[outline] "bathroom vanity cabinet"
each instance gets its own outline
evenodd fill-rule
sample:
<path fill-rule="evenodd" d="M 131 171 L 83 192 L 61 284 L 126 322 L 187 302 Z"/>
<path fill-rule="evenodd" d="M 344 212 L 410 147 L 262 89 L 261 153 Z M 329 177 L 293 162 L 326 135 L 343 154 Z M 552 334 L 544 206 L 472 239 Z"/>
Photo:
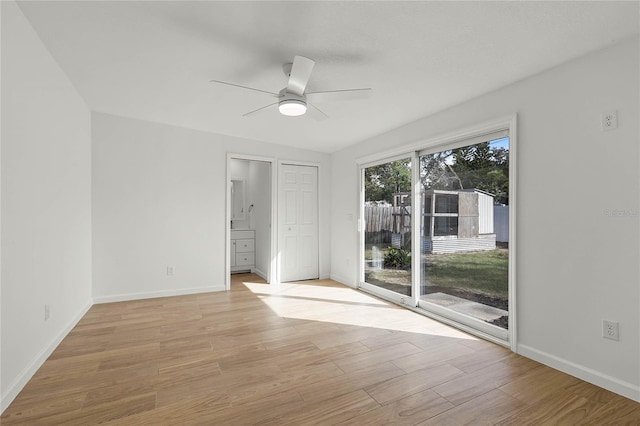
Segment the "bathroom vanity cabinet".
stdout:
<path fill-rule="evenodd" d="M 252 271 L 255 266 L 255 230 L 235 230 L 231 229 L 231 241 L 230 258 L 230 269 L 232 273 L 237 272 L 241 272 Z"/>

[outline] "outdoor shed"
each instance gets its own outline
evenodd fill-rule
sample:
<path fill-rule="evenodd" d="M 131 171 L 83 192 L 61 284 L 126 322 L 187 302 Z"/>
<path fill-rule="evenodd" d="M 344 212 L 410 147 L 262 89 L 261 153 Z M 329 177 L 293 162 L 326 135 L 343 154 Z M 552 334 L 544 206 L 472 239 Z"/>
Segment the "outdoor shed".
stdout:
<path fill-rule="evenodd" d="M 452 253 L 464 251 L 492 250 L 496 248 L 496 236 L 494 232 L 493 204 L 494 196 L 487 192 L 476 189 L 451 191 L 443 190 L 428 190 L 424 192 L 424 197 L 422 217 L 422 251 L 426 253 Z"/>

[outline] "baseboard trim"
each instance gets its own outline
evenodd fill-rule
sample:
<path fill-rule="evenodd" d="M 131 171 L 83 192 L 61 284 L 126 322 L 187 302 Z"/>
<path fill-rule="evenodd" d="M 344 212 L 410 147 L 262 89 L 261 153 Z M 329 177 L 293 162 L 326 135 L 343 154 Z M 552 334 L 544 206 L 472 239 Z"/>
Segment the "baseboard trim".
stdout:
<path fill-rule="evenodd" d="M 517 348 L 517 353 L 521 355 L 539 362 L 557 370 L 561 371 L 588 382 L 638 402 L 640 402 L 640 386 L 612 377 L 597 371 L 533 348 L 526 345 L 519 344 Z"/>
<path fill-rule="evenodd" d="M 335 281 L 339 283 L 355 289 L 357 286 L 349 280 L 345 278 L 338 275 L 332 274 L 331 274 L 329 278 L 334 281 Z"/>
<path fill-rule="evenodd" d="M 263 279 L 268 282 L 267 274 L 265 273 L 261 270 L 256 268 L 251 271 Z"/>
<path fill-rule="evenodd" d="M 221 291 L 225 291 L 224 285 L 217 287 L 202 287 L 166 290 L 149 292 L 132 293 L 115 295 L 94 297 L 94 303 L 96 304 L 117 302 L 126 301 L 145 299 L 164 297 L 176 296 Z"/>
<path fill-rule="evenodd" d="M 94 303 L 90 302 L 84 307 L 72 319 L 53 340 L 49 345 L 42 349 L 25 369 L 8 388 L 5 394 L 2 395 L 0 402 L 0 414 L 2 414 L 5 410 L 18 395 L 30 380 L 62 341 L 88 311 Z"/>

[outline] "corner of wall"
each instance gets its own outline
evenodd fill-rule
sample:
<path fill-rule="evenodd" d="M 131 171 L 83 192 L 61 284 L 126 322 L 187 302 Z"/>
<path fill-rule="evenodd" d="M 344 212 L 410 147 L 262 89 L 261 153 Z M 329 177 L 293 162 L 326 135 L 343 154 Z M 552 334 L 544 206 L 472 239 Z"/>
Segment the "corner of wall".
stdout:
<path fill-rule="evenodd" d="M 0 415 L 7 408 L 43 364 L 67 335 L 76 325 L 89 310 L 93 305 L 93 301 L 89 300 L 79 313 L 53 338 L 49 344 L 44 347 L 9 386 L 7 390 L 2 395 L 0 401 Z"/>
<path fill-rule="evenodd" d="M 329 278 L 334 281 L 352 288 L 356 289 L 357 287 L 356 283 L 351 280 L 347 279 L 344 277 L 335 274 L 331 274 Z"/>
<path fill-rule="evenodd" d="M 91 297 L 91 156 L 90 109 L 64 71 L 58 64 L 15 2 L 2 2 L 2 132 L 3 173 L 2 190 L 2 341 L 2 381 L 0 385 L 0 408 L 4 411 L 44 362 L 93 304 Z M 51 305 L 55 313 L 44 326 L 41 308 Z"/>

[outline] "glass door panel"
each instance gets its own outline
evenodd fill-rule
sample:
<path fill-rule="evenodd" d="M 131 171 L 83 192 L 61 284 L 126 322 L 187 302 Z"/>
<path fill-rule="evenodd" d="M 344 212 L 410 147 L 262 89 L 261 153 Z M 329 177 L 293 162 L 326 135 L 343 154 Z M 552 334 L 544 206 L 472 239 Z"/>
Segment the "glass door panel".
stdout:
<path fill-rule="evenodd" d="M 412 273 L 411 250 L 412 223 L 411 218 L 411 186 L 412 174 L 410 157 L 370 167 L 364 168 L 364 258 L 362 259 L 364 268 L 364 282 L 379 288 L 405 296 L 412 296 Z"/>
<path fill-rule="evenodd" d="M 454 319 L 471 318 L 471 322 L 478 321 L 504 329 L 508 329 L 508 275 L 509 253 L 508 217 L 509 191 L 509 137 L 503 138 L 442 151 L 420 155 L 421 202 L 420 206 L 421 218 L 420 288 L 419 305 L 426 309 L 437 310 L 439 314 L 453 313 Z"/>

